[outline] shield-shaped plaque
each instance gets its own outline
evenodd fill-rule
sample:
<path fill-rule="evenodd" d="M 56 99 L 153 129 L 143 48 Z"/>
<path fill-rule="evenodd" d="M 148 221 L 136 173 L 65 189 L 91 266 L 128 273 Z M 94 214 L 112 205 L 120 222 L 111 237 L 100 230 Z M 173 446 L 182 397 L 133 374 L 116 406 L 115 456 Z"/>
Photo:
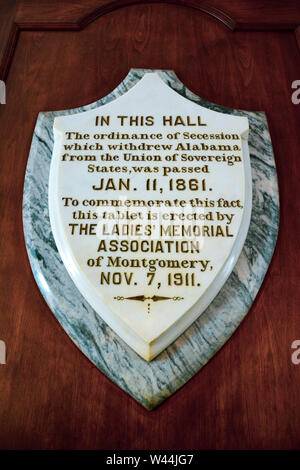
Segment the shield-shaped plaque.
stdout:
<path fill-rule="evenodd" d="M 228 339 L 248 312 L 267 270 L 276 242 L 279 210 L 276 171 L 265 113 L 230 110 L 203 100 L 186 89 L 173 72 L 134 69 L 111 94 L 92 104 L 74 110 L 40 113 L 34 134 L 25 178 L 23 212 L 25 237 L 30 262 L 37 282 L 52 311 L 70 337 L 97 367 L 148 409 L 154 408 L 190 379 Z"/>
<path fill-rule="evenodd" d="M 78 289 L 96 311 L 119 336 L 146 360 L 151 360 L 172 342 L 202 313 L 222 287 L 236 262 L 246 238 L 251 214 L 251 175 L 248 147 L 248 119 L 207 109 L 181 96 L 164 83 L 158 73 L 147 73 L 134 87 L 117 99 L 98 108 L 78 114 L 57 117 L 54 122 L 54 141 L 49 184 L 49 203 L 51 226 L 58 249 L 68 271 Z"/>

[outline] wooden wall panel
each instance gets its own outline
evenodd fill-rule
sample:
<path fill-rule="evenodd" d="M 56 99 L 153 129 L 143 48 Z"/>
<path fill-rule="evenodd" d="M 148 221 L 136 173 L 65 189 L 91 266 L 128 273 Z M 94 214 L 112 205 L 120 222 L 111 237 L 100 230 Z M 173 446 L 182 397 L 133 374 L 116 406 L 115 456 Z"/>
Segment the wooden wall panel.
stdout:
<path fill-rule="evenodd" d="M 6 341 L 8 352 L 7 364 L 0 366 L 0 448 L 43 449 L 253 449 L 300 448 L 300 367 L 291 363 L 291 342 L 300 338 L 299 315 L 299 274 L 297 259 L 299 251 L 299 221 L 298 172 L 300 107 L 291 103 L 291 82 L 299 78 L 299 50 L 292 25 L 300 23 L 298 2 L 285 2 L 286 8 L 277 7 L 278 2 L 255 1 L 256 8 L 249 8 L 249 1 L 211 2 L 214 6 L 224 6 L 234 20 L 254 25 L 270 22 L 272 31 L 232 31 L 212 17 L 181 5 L 132 5 L 102 16 L 80 31 L 63 31 L 65 24 L 74 23 L 104 2 L 90 0 L 86 2 L 20 2 L 14 21 L 22 26 L 15 50 L 3 60 L 10 67 L 7 83 L 7 104 L 0 107 L 1 177 L 0 259 L 1 277 L 0 310 L 0 338 Z M 39 111 L 71 108 L 91 102 L 109 93 L 126 75 L 130 67 L 173 69 L 181 80 L 194 92 L 206 99 L 228 107 L 252 110 L 264 110 L 267 114 L 278 171 L 281 205 L 281 221 L 277 248 L 263 286 L 248 316 L 224 348 L 184 387 L 154 412 L 147 412 L 97 370 L 80 352 L 57 323 L 44 301 L 31 274 L 23 239 L 21 213 L 24 173 L 36 118 Z M 49 24 L 60 23 L 59 31 L 25 30 L 31 22 Z M 284 22 L 287 31 L 281 31 Z"/>

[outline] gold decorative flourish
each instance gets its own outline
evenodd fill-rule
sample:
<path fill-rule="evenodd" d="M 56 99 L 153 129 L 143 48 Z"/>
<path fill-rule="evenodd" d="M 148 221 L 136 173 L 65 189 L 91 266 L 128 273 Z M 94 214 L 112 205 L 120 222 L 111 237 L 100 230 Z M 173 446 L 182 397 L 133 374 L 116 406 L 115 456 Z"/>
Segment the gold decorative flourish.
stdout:
<path fill-rule="evenodd" d="M 168 300 L 179 301 L 184 299 L 183 297 L 177 296 L 169 297 L 154 295 L 152 297 L 148 297 L 144 295 L 140 295 L 136 296 L 129 297 L 119 296 L 115 296 L 114 299 L 120 301 L 131 300 L 144 302 L 145 301 L 151 301 L 155 302 L 159 301 Z M 151 305 L 149 302 L 147 305 L 147 313 L 150 314 L 150 311 Z"/>
<path fill-rule="evenodd" d="M 128 300 L 142 301 L 151 300 L 154 302 L 165 300 L 171 300 L 176 301 L 185 299 L 183 297 L 175 296 L 171 297 L 167 297 L 159 296 L 155 295 L 151 297 L 147 297 L 143 295 L 139 295 L 139 296 L 126 297 L 120 296 L 115 296 L 114 299 L 119 301 Z"/>

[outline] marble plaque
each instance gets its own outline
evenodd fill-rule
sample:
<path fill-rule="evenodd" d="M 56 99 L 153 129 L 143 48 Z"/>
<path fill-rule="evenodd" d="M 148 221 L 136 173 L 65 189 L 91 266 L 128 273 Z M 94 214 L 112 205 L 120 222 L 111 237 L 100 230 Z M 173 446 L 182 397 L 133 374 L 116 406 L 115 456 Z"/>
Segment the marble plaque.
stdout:
<path fill-rule="evenodd" d="M 52 231 L 61 257 L 74 283 L 93 308 L 122 339 L 147 361 L 151 360 L 177 338 L 206 308 L 221 288 L 235 265 L 247 235 L 251 212 L 252 185 L 248 146 L 248 117 L 233 116 L 208 109 L 181 96 L 169 87 L 157 73 L 147 73 L 136 85 L 119 98 L 98 108 L 74 115 L 57 117 L 54 121 L 54 142 L 49 183 L 49 206 Z"/>
<path fill-rule="evenodd" d="M 172 72 L 134 69 L 112 93 L 96 102 L 77 109 L 40 113 L 35 128 L 25 178 L 23 205 L 24 234 L 31 267 L 40 289 L 53 313 L 72 340 L 99 369 L 146 408 L 153 409 L 197 373 L 231 336 L 249 310 L 262 282 L 270 262 L 277 238 L 279 210 L 276 170 L 265 113 L 227 109 L 206 101 L 189 91 Z"/>

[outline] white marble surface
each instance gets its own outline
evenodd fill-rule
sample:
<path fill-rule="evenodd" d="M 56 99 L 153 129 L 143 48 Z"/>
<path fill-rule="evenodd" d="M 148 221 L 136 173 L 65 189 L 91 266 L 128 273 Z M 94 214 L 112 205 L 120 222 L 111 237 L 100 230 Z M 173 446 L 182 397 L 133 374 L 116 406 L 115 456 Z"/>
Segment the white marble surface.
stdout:
<path fill-rule="evenodd" d="M 229 110 L 203 100 L 187 90 L 173 72 L 157 71 L 162 80 L 178 94 L 206 108 L 223 113 L 247 117 L 249 121 L 249 146 L 252 174 L 253 195 L 252 202 L 253 206 L 248 235 L 236 265 L 222 289 L 202 315 L 170 346 L 149 363 L 140 358 L 95 312 L 74 285 L 57 251 L 50 225 L 48 210 L 48 185 L 50 164 L 53 145 L 53 123 L 56 116 L 79 114 L 113 101 L 133 87 L 145 75 L 145 70 L 132 70 L 119 87 L 106 97 L 90 105 L 75 110 L 40 113 L 34 133 L 25 179 L 23 209 L 24 231 L 29 258 L 35 278 L 50 308 L 69 336 L 100 370 L 147 408 L 152 409 L 173 393 L 198 371 L 228 339 L 247 313 L 263 280 L 275 246 L 279 219 L 278 191 L 275 165 L 265 113 Z"/>
<path fill-rule="evenodd" d="M 83 113 L 56 117 L 54 123 L 54 141 L 49 184 L 49 203 L 51 227 L 59 252 L 70 275 L 78 289 L 100 316 L 137 352 L 146 360 L 151 360 L 180 335 L 205 309 L 227 279 L 241 251 L 248 229 L 251 211 L 251 174 L 248 146 L 248 119 L 207 109 L 183 97 L 170 88 L 157 73 L 147 73 L 134 87 L 117 99 L 98 108 Z M 197 206 L 197 200 L 209 201 L 209 207 Z M 113 134 L 129 135 L 129 139 L 111 138 Z M 144 146 L 150 144 L 153 148 L 145 151 Z M 119 259 L 118 266 L 112 266 Z"/>

